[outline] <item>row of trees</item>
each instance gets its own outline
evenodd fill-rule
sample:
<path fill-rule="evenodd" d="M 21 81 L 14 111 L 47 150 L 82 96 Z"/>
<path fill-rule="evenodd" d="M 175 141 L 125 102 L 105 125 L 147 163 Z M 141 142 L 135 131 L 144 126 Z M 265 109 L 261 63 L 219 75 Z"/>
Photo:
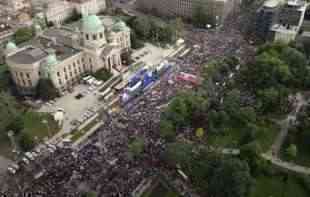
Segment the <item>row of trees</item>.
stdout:
<path fill-rule="evenodd" d="M 215 26 L 217 22 L 216 19 L 216 15 L 213 8 L 215 8 L 215 2 L 213 1 L 204 1 L 202 2 L 196 5 L 200 5 L 193 8 L 193 12 L 192 21 L 195 26 L 201 28 L 206 28 L 207 25 L 211 25 L 213 27 Z"/>
<path fill-rule="evenodd" d="M 13 37 L 15 42 L 17 45 L 22 43 L 28 41 L 34 37 L 35 33 L 34 28 L 30 27 L 25 27 L 18 29 L 15 33 Z"/>
<path fill-rule="evenodd" d="M 128 24 L 131 28 L 133 31 L 133 46 L 138 41 L 134 40 L 138 37 L 143 40 L 146 41 L 150 41 L 154 43 L 158 43 L 163 45 L 175 43 L 176 39 L 182 36 L 183 32 L 184 25 L 181 19 L 177 18 L 177 19 L 166 22 L 160 19 L 160 18 L 145 16 L 137 16 L 139 17 L 134 17 L 129 20 L 128 19 Z"/>
<path fill-rule="evenodd" d="M 192 183 L 199 193 L 203 196 L 226 197 L 248 197 L 252 184 L 252 180 L 249 167 L 246 162 L 237 158 L 225 157 L 216 153 L 209 152 L 204 149 L 199 148 L 199 145 L 180 142 L 177 142 L 168 144 L 164 157 L 168 164 L 181 168 L 190 178 Z"/>
<path fill-rule="evenodd" d="M 310 70 L 305 55 L 301 52 L 294 48 L 281 43 L 275 43 L 271 44 L 267 44 L 261 47 L 258 51 L 253 64 L 245 65 L 243 71 L 242 70 L 243 81 L 246 85 L 257 98 L 256 108 L 262 113 L 285 113 L 289 111 L 288 95 L 298 89 L 304 89 L 310 85 Z"/>

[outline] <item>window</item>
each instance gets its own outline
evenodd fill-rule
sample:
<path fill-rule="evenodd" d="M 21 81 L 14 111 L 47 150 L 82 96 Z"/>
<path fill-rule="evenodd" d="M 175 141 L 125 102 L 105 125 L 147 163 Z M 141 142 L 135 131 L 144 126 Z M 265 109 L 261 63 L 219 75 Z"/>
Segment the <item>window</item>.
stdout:
<path fill-rule="evenodd" d="M 70 77 L 72 77 L 72 72 L 70 72 Z"/>
<path fill-rule="evenodd" d="M 73 65 L 74 69 L 76 66 L 76 64 L 74 62 Z"/>
<path fill-rule="evenodd" d="M 61 73 L 57 72 L 57 76 L 60 76 L 60 74 Z"/>
<path fill-rule="evenodd" d="M 58 80 L 60 85 L 62 85 L 62 82 L 60 78 Z"/>
<path fill-rule="evenodd" d="M 64 72 L 66 73 L 66 68 L 64 68 Z"/>
<path fill-rule="evenodd" d="M 90 58 L 89 57 L 89 62 L 92 63 L 92 59 Z"/>
<path fill-rule="evenodd" d="M 29 80 L 28 81 L 29 86 L 32 86 L 32 82 L 33 81 Z"/>
<path fill-rule="evenodd" d="M 97 35 L 95 33 L 93 36 L 93 40 L 97 40 Z"/>
<path fill-rule="evenodd" d="M 89 40 L 89 35 L 87 34 L 85 34 L 86 38 L 86 40 Z"/>
<path fill-rule="evenodd" d="M 30 78 L 30 74 L 28 72 L 26 75 L 29 80 Z"/>
<path fill-rule="evenodd" d="M 22 72 L 21 71 L 20 75 L 22 78 L 24 76 Z"/>
<path fill-rule="evenodd" d="M 101 33 L 99 35 L 101 40 L 103 38 L 103 34 Z"/>

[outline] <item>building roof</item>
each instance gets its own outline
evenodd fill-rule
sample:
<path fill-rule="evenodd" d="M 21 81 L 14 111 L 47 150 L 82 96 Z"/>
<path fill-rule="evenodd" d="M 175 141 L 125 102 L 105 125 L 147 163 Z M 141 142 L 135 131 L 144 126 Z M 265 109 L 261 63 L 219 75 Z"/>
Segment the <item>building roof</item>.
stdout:
<path fill-rule="evenodd" d="M 130 31 L 130 28 L 122 21 L 117 22 L 113 27 L 112 30 L 115 31 Z"/>
<path fill-rule="evenodd" d="M 8 60 L 14 61 L 15 63 L 20 64 L 32 64 L 38 61 L 39 61 L 44 58 L 47 57 L 48 53 L 43 50 L 39 48 L 29 47 L 27 47 L 20 51 L 19 51 L 13 55 L 8 57 Z"/>
<path fill-rule="evenodd" d="M 95 32 L 102 31 L 104 30 L 104 26 L 103 26 L 102 22 L 98 16 L 94 15 L 91 15 L 83 17 L 82 22 L 82 30 L 86 32 Z"/>
<path fill-rule="evenodd" d="M 277 7 L 279 5 L 280 1 L 281 0 L 268 0 L 264 2 L 264 7 L 273 8 Z"/>

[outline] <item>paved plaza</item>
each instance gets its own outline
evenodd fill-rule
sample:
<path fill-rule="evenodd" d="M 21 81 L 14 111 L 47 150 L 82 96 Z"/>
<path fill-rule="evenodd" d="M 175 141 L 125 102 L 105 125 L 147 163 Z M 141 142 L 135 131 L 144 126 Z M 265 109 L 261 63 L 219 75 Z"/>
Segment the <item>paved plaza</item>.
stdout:
<path fill-rule="evenodd" d="M 62 132 L 70 132 L 70 131 L 74 126 L 70 124 L 73 120 L 77 120 L 81 118 L 83 116 L 84 112 L 90 109 L 97 111 L 102 105 L 104 103 L 98 101 L 99 95 L 97 91 L 97 90 L 90 91 L 88 85 L 81 84 L 81 85 L 76 86 L 73 93 L 68 93 L 60 98 L 56 99 L 56 100 L 55 104 L 51 105 L 44 104 L 39 110 L 41 112 L 47 112 L 51 113 L 55 112 L 58 108 L 60 108 L 64 109 L 65 114 L 63 124 Z M 84 97 L 83 97 L 79 99 L 75 98 L 79 93 L 83 93 Z"/>

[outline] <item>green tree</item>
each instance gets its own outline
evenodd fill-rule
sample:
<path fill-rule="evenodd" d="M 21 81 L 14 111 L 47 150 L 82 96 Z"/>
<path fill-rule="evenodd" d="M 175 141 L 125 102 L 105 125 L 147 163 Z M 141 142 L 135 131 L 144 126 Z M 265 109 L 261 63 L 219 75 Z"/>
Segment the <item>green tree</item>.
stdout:
<path fill-rule="evenodd" d="M 28 41 L 33 38 L 34 34 L 34 32 L 33 28 L 29 27 L 23 27 L 25 28 L 21 28 L 16 31 L 13 37 L 14 37 L 14 40 L 16 44 L 20 44 L 24 42 Z"/>
<path fill-rule="evenodd" d="M 174 126 L 170 121 L 166 120 L 161 120 L 160 123 L 160 136 L 164 138 L 169 141 L 174 141 L 176 137 L 176 131 Z"/>
<path fill-rule="evenodd" d="M 151 28 L 150 20 L 146 17 L 144 16 L 140 16 L 142 17 L 136 17 L 138 18 L 134 19 L 133 23 L 133 27 L 135 31 L 138 35 L 142 37 L 142 39 L 146 39 L 149 38 L 150 34 Z"/>
<path fill-rule="evenodd" d="M 188 169 L 190 168 L 193 157 L 193 145 L 187 143 L 179 142 L 173 142 L 175 143 L 171 143 L 167 144 L 167 147 L 164 155 L 166 163 L 167 162 L 173 166 L 179 165 L 183 168 Z"/>
<path fill-rule="evenodd" d="M 33 147 L 34 149 L 35 143 L 33 139 L 29 134 L 25 132 L 21 132 L 21 133 L 18 138 L 18 141 L 19 145 L 24 152 L 31 150 Z"/>
<path fill-rule="evenodd" d="M 264 160 L 263 162 L 260 156 L 261 152 L 262 154 L 262 149 L 260 145 L 257 141 L 253 141 L 249 143 L 242 146 L 240 150 L 240 157 L 248 163 L 250 167 L 251 173 L 257 175 L 262 172 L 262 168 L 264 167 Z"/>
<path fill-rule="evenodd" d="M 143 139 L 139 137 L 134 137 L 136 138 L 132 139 L 128 146 L 130 152 L 133 157 L 136 157 L 141 155 L 141 154 L 144 150 L 144 141 Z"/>
<path fill-rule="evenodd" d="M 45 101 L 53 99 L 59 96 L 59 92 L 58 91 L 51 80 L 49 79 L 40 79 L 37 88 L 37 94 L 41 99 Z"/>
<path fill-rule="evenodd" d="M 131 31 L 131 38 L 130 36 L 131 42 L 131 47 L 134 49 L 138 49 L 143 47 L 144 45 L 142 41 L 138 39 L 137 34 L 133 31 Z"/>
<path fill-rule="evenodd" d="M 5 92 L 0 92 L 0 134 L 2 134 L 6 135 L 7 129 L 10 129 L 9 126 L 12 126 L 14 120 L 18 117 L 21 112 L 20 111 L 20 107 L 15 98 L 7 93 Z"/>
<path fill-rule="evenodd" d="M 294 144 L 290 144 L 288 148 L 286 150 L 287 155 L 291 158 L 291 159 L 296 158 L 298 151 L 297 146 Z"/>
<path fill-rule="evenodd" d="M 171 27 L 174 28 L 175 32 L 174 30 L 175 34 L 175 38 L 178 38 L 176 39 L 183 37 L 184 35 L 184 27 L 185 29 L 184 24 L 182 18 L 179 17 L 175 19 L 171 22 Z"/>
<path fill-rule="evenodd" d="M 21 115 L 17 115 L 19 116 L 15 117 L 7 127 L 7 130 L 11 130 L 15 132 L 17 134 L 19 134 L 22 130 L 24 127 L 24 121 Z"/>
<path fill-rule="evenodd" d="M 195 133 L 196 137 L 198 137 L 200 139 L 204 137 L 204 129 L 202 128 L 197 128 Z"/>
<path fill-rule="evenodd" d="M 193 9 L 193 17 L 192 15 L 194 25 L 197 27 L 201 28 L 205 28 L 207 24 L 209 24 L 213 26 L 215 26 L 216 22 L 215 16 L 212 9 L 214 5 L 212 1 L 205 1 L 199 0 L 202 2 L 196 4 L 200 6 L 195 6 Z"/>

